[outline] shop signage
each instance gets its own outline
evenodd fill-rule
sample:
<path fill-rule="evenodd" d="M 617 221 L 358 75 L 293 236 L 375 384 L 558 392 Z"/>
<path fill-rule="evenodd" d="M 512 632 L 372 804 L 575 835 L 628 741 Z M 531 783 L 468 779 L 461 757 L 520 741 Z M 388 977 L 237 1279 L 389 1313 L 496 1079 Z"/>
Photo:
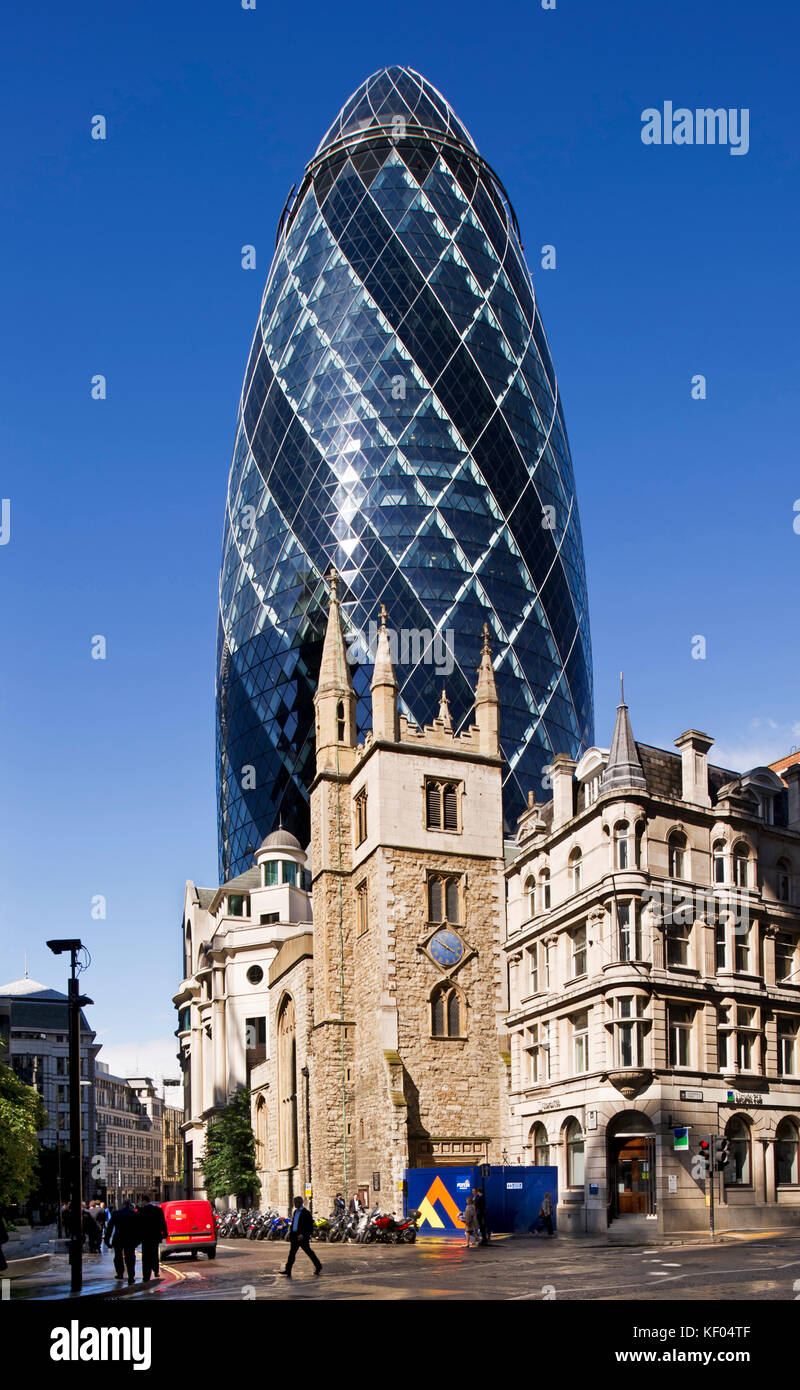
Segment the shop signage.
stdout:
<path fill-rule="evenodd" d="M 674 1150 L 688 1150 L 689 1146 L 689 1131 L 687 1127 L 674 1128 Z"/>
<path fill-rule="evenodd" d="M 764 1102 L 763 1096 L 759 1095 L 734 1093 L 733 1091 L 727 1091 L 726 1105 L 738 1108 L 755 1108 L 763 1106 Z"/>

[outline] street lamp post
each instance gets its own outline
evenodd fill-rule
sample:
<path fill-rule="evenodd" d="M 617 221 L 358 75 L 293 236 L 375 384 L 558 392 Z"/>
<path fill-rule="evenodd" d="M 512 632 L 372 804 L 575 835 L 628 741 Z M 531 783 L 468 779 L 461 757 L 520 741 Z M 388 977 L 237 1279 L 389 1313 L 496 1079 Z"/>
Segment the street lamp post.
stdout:
<path fill-rule="evenodd" d="M 68 1010 L 70 1133 L 69 1165 L 70 1199 L 70 1229 L 69 1258 L 71 1274 L 71 1289 L 74 1294 L 82 1289 L 82 1181 L 81 1114 L 80 1039 L 80 1011 L 82 1006 L 94 1002 L 79 993 L 77 974 L 77 955 L 83 948 L 80 939 L 59 939 L 46 942 L 53 954 L 70 953 L 71 972 L 68 984 Z"/>

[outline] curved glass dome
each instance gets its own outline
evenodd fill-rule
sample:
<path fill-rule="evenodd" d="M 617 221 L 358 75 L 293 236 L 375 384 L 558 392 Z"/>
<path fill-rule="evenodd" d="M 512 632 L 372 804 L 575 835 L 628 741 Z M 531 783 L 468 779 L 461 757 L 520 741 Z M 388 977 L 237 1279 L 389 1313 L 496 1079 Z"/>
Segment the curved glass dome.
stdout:
<path fill-rule="evenodd" d="M 396 635 L 401 708 L 421 725 L 435 716 L 445 683 L 455 726 L 470 720 L 482 623 L 490 624 L 501 709 L 507 823 L 512 825 L 556 752 L 577 756 L 593 742 L 591 655 L 583 553 L 573 474 L 558 386 L 514 218 L 503 187 L 443 97 L 418 73 L 394 66 L 373 75 L 354 93 L 328 131 L 283 214 L 243 386 L 226 509 L 220 589 L 217 698 L 220 871 L 224 879 L 245 869 L 265 835 L 282 823 L 307 843 L 309 783 L 314 773 L 313 699 L 327 608 L 326 574 L 333 564 L 341 575 L 342 615 L 360 661 L 353 669 L 360 733 L 368 728 L 373 626 L 383 602 Z"/>

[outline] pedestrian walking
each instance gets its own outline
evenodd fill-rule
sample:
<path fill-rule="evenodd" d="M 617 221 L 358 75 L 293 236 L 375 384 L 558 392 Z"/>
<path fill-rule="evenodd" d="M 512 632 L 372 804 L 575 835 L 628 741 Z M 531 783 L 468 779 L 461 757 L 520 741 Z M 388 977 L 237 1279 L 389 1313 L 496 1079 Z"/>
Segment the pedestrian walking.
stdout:
<path fill-rule="evenodd" d="M 554 1236 L 553 1221 L 553 1209 L 551 1193 L 547 1191 L 544 1195 L 538 1215 L 538 1223 L 536 1233 L 538 1234 L 541 1230 L 546 1229 L 550 1237 Z"/>
<path fill-rule="evenodd" d="M 84 1208 L 83 1219 L 83 1226 L 88 1242 L 89 1253 L 95 1254 L 100 1253 L 102 1237 L 102 1230 L 98 1224 L 96 1217 L 97 1202 L 93 1200 Z"/>
<path fill-rule="evenodd" d="M 3 1219 L 2 1215 L 0 1215 L 0 1272 L 7 1270 L 7 1262 L 4 1253 L 1 1246 L 8 1241 L 8 1232 Z"/>
<path fill-rule="evenodd" d="M 289 1233 L 289 1240 L 290 1248 L 285 1269 L 282 1273 L 291 1280 L 291 1273 L 298 1249 L 302 1249 L 314 1265 L 316 1277 L 322 1272 L 322 1266 L 314 1251 L 310 1247 L 310 1238 L 313 1228 L 313 1219 L 310 1212 L 304 1207 L 303 1199 L 297 1195 L 294 1199 L 294 1206 Z"/>
<path fill-rule="evenodd" d="M 465 1232 L 465 1238 L 466 1248 L 478 1247 L 479 1239 L 479 1226 L 473 1196 L 467 1198 L 465 1210 L 463 1216 Z"/>
<path fill-rule="evenodd" d="M 484 1246 L 488 1245 L 488 1234 L 486 1222 L 486 1205 L 485 1196 L 482 1190 L 473 1188 L 472 1194 L 480 1235 L 480 1244 Z"/>
<path fill-rule="evenodd" d="M 136 1248 L 140 1241 L 140 1217 L 129 1198 L 123 1206 L 115 1211 L 106 1229 L 105 1236 L 105 1243 L 114 1249 L 115 1278 L 122 1279 L 127 1271 L 129 1286 L 135 1282 L 135 1266 Z"/>
<path fill-rule="evenodd" d="M 337 1192 L 333 1202 L 333 1211 L 338 1216 L 344 1216 L 347 1210 L 345 1201 L 342 1192 Z"/>
<path fill-rule="evenodd" d="M 105 1205 L 102 1201 L 96 1200 L 92 1205 L 93 1207 L 92 1216 L 97 1228 L 97 1253 L 102 1254 L 102 1244 L 105 1227 L 109 1218 Z"/>
<path fill-rule="evenodd" d="M 159 1243 L 168 1238 L 168 1228 L 162 1207 L 146 1197 L 139 1211 L 141 1247 L 142 1280 L 149 1283 L 151 1275 L 159 1277 Z"/>

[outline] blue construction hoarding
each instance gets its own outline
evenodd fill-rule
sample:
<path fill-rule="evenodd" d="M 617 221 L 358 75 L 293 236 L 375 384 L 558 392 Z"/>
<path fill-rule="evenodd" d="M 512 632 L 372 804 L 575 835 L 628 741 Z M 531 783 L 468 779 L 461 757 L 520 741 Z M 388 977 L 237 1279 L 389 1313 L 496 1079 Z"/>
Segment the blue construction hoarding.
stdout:
<path fill-rule="evenodd" d="M 439 1167 L 405 1170 L 405 1212 L 418 1208 L 422 1215 L 418 1227 L 420 1235 L 458 1236 L 464 1229 L 460 1216 L 473 1187 L 485 1190 L 487 1210 L 487 1225 L 490 1232 L 522 1234 L 535 1231 L 543 1196 L 549 1191 L 552 1199 L 554 1228 L 557 1199 L 557 1168 L 553 1166 L 529 1167 L 492 1165 L 484 1178 L 479 1167 Z"/>

